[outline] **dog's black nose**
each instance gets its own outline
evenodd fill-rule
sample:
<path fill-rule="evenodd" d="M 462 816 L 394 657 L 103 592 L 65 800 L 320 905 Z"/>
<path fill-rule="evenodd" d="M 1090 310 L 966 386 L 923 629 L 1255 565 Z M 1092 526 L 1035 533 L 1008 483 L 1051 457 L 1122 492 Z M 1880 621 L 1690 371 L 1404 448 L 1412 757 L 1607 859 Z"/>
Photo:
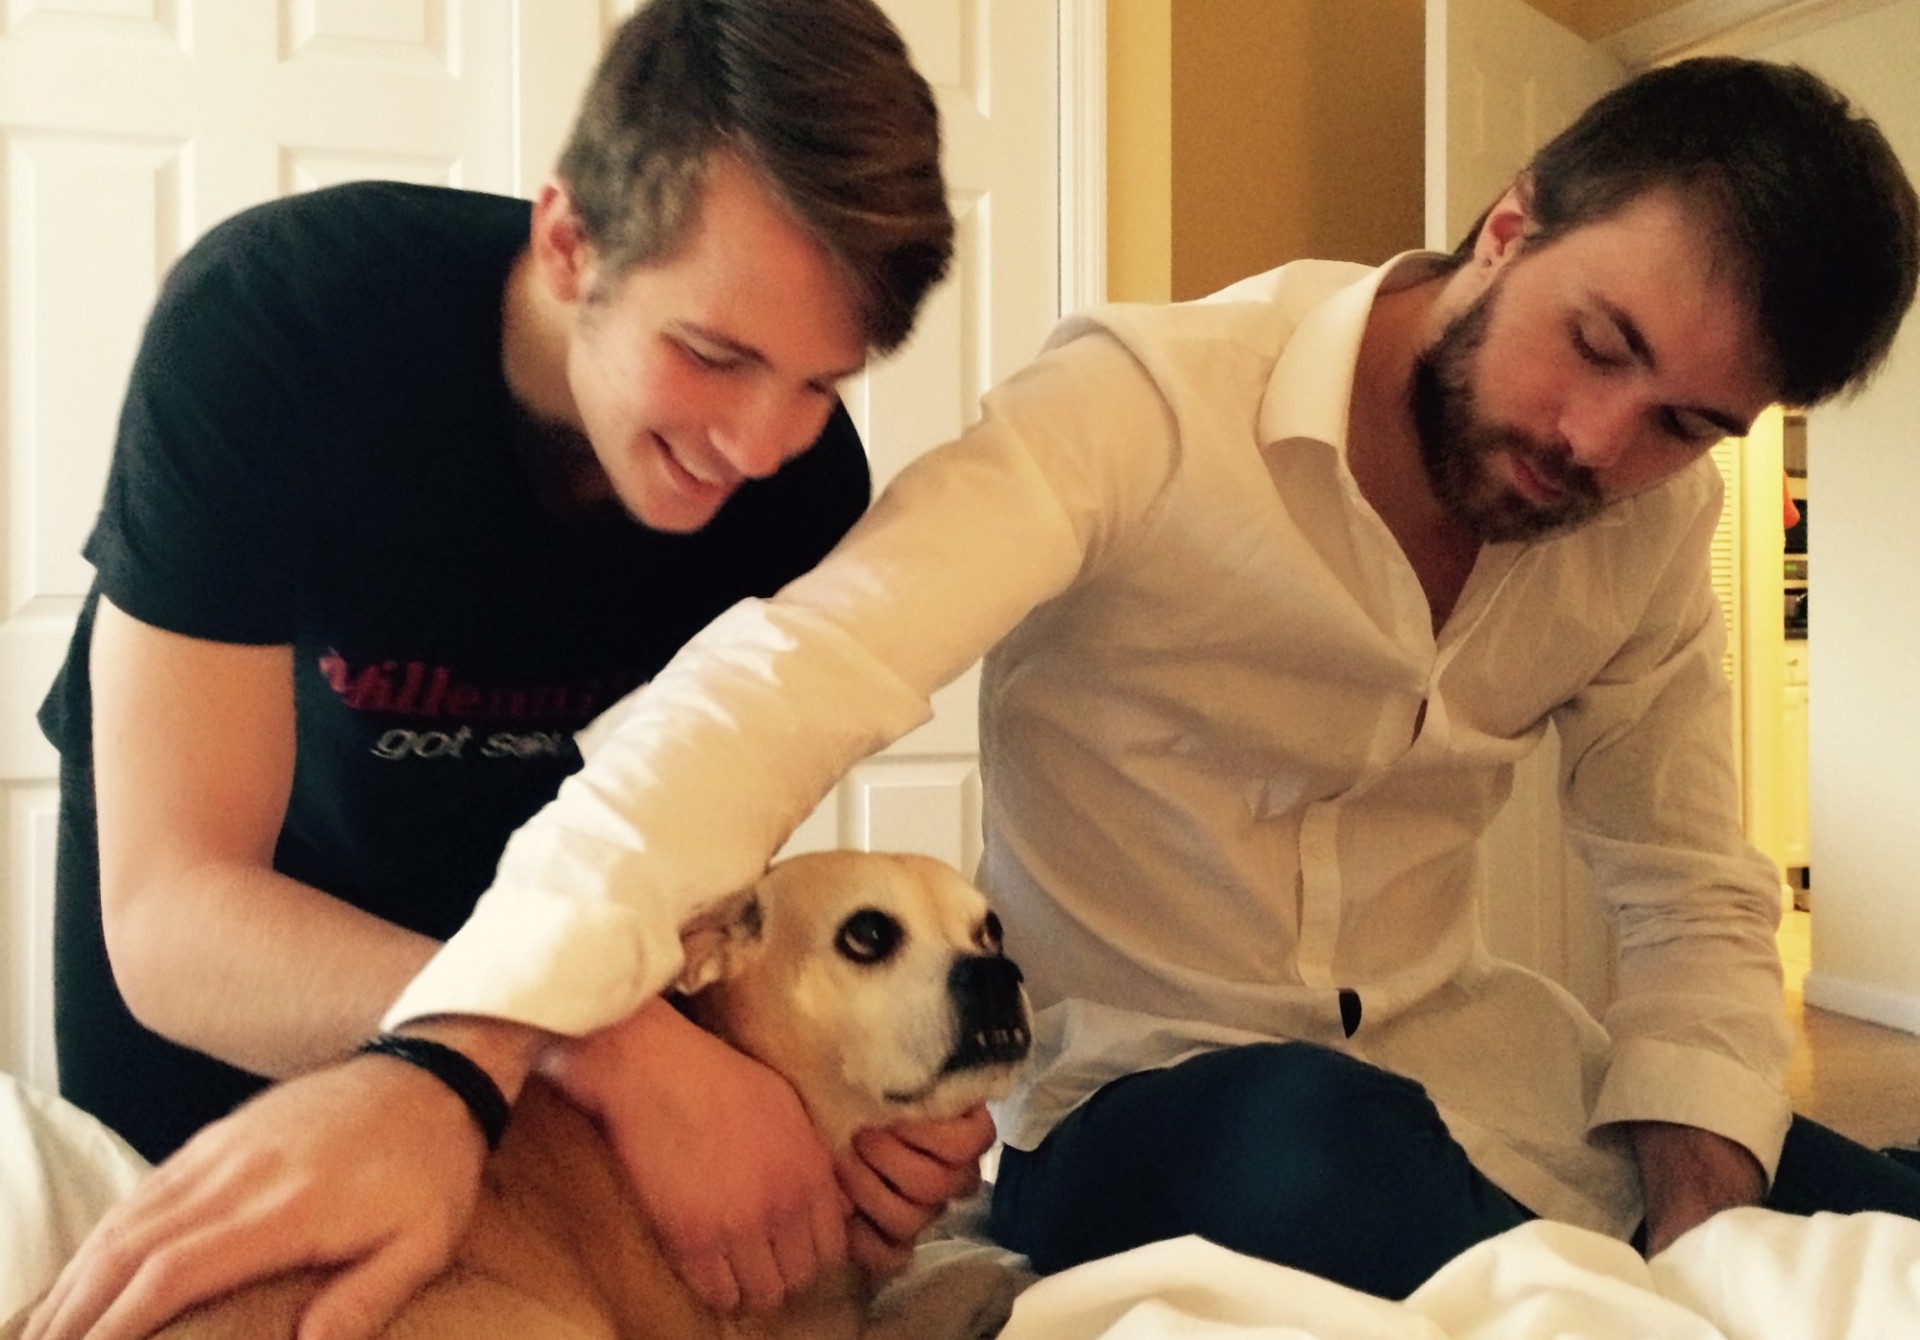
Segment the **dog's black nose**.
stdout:
<path fill-rule="evenodd" d="M 945 1068 L 950 1071 L 984 1065 L 1013 1063 L 1024 1059 L 1031 1044 L 1031 1033 L 1021 986 L 1022 976 L 1014 962 L 998 955 L 972 955 L 957 959 L 949 972 L 949 992 L 954 1002 L 959 1026 L 957 1045 Z"/>

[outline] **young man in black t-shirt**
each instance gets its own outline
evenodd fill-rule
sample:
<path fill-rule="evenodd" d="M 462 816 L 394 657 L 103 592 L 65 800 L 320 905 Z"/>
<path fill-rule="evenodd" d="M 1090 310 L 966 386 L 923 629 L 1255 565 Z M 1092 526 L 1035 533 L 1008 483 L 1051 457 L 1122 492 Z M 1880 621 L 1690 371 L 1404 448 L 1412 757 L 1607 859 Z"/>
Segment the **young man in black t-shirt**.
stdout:
<path fill-rule="evenodd" d="M 555 175 L 533 203 L 388 183 L 350 185 L 260 207 L 217 227 L 175 268 L 155 309 L 130 386 L 102 516 L 86 550 L 99 579 L 42 720 L 64 759 L 56 987 L 63 1091 L 159 1159 L 264 1083 L 347 1057 L 487 884 L 504 841 L 579 763 L 571 735 L 735 600 L 770 593 L 819 559 L 865 508 L 865 457 L 835 387 L 902 340 L 952 252 L 934 103 L 895 32 L 869 0 L 652 0 L 614 38 Z M 643 1057 L 610 1077 L 579 1061 L 555 1071 L 611 1128 L 648 1132 L 617 1143 L 678 1267 L 717 1306 L 769 1302 L 850 1248 L 871 1267 L 895 1264 L 940 1203 L 971 1186 L 992 1128 L 984 1114 L 871 1142 L 860 1166 L 831 1167 L 785 1085 L 767 1073 L 758 1112 L 683 1119 L 709 1068 L 751 1065 L 662 1008 Z M 433 1075 L 378 1055 L 334 1067 L 385 1129 L 422 1131 L 423 1144 L 387 1162 L 423 1179 L 472 1177 L 479 1167 L 465 1111 Z M 301 1262 L 372 1263 L 382 1304 L 397 1298 L 450 1227 L 404 1185 L 381 1185 L 394 1224 L 346 1246 L 310 1216 L 271 1248 Z M 308 1183 L 347 1185 L 376 1154 L 343 1136 Z M 202 1162 L 240 1147 L 219 1124 L 193 1145 Z M 315 1309 L 367 1307 L 365 1273 Z M 668 1140 L 722 1146 L 712 1158 L 663 1158 Z"/>
<path fill-rule="evenodd" d="M 58 948 L 62 1090 L 155 1160 L 294 1061 L 254 1018 L 180 1021 L 199 990 L 208 1009 L 289 980 L 271 951 L 185 981 L 158 974 L 136 927 L 112 923 L 123 984 L 115 981 L 101 927 L 90 755 L 92 641 L 97 620 L 111 639 L 141 638 L 124 620 L 267 659 L 292 681 L 293 773 L 274 844 L 273 870 L 422 936 L 450 936 L 490 880 L 502 845 L 579 763 L 571 735 L 617 697 L 654 674 L 695 630 L 743 596 L 768 594 L 821 558 L 866 506 L 865 454 L 837 403 L 815 441 L 776 472 L 748 480 L 698 529 L 660 525 L 661 505 L 644 496 L 634 508 L 536 485 L 543 454 L 567 451 L 566 432 L 546 425 L 510 391 L 501 358 L 503 296 L 526 248 L 531 212 L 526 201 L 378 182 L 343 186 L 258 207 L 214 229 L 171 273 L 136 360 L 103 512 L 85 551 L 99 574 L 43 719 L 66 764 Z M 158 721 L 200 703 L 219 716 L 164 744 L 170 758 L 201 747 L 259 759 L 273 731 L 218 700 L 219 665 L 183 666 L 204 688 Z M 167 880 L 164 857 L 142 856 L 143 878 Z M 135 1021 L 127 997 L 184 1047 Z M 105 674 L 151 662 L 137 645 Z M 206 792 L 194 787 L 177 798 L 195 810 Z"/>

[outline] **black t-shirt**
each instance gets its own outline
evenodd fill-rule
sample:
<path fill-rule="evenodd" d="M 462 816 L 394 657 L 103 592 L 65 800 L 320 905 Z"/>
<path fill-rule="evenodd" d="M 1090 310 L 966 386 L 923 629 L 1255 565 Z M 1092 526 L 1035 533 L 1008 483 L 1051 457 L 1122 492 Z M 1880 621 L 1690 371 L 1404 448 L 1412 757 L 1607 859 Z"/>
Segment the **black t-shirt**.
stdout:
<path fill-rule="evenodd" d="M 704 530 L 688 536 L 656 532 L 625 519 L 563 524 L 538 503 L 515 443 L 528 429 L 500 371 L 504 281 L 530 227 L 527 202 L 428 187 L 362 182 L 260 206 L 216 227 L 173 269 L 152 315 L 131 380 L 101 516 L 85 550 L 97 571 L 96 591 L 144 622 L 207 640 L 294 647 L 297 749 L 292 793 L 275 867 L 396 923 L 441 938 L 458 928 L 489 881 L 504 841 L 578 765 L 573 731 L 657 671 L 694 632 L 741 597 L 769 594 L 820 559 L 866 507 L 870 478 L 856 432 L 841 409 L 812 448 L 769 479 L 746 483 Z M 62 865 L 57 973 L 62 1085 L 86 1105 L 88 1082 L 68 1075 L 110 1040 L 68 1036 L 71 1023 L 97 1031 L 100 1011 L 68 1004 L 111 983 L 98 934 L 98 875 Z M 91 789 L 74 781 L 91 759 L 87 659 L 92 598 L 40 720 L 63 757 L 63 826 L 92 828 Z"/>

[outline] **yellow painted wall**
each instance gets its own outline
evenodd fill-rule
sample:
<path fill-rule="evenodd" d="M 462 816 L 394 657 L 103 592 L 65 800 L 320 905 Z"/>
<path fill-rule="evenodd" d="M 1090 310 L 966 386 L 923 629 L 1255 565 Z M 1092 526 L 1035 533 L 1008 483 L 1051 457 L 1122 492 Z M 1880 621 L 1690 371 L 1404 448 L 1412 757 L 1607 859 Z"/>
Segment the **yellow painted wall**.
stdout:
<path fill-rule="evenodd" d="M 1377 261 L 1421 242 L 1423 195 L 1423 0 L 1109 0 L 1108 289 L 1115 300 L 1156 301 L 1197 297 L 1236 279 L 1300 256 Z"/>
<path fill-rule="evenodd" d="M 1118 301 L 1161 301 L 1194 297 L 1289 259 L 1306 256 L 1374 262 L 1421 242 L 1423 203 L 1424 0 L 1108 0 L 1108 293 Z M 1600 38 L 1673 8 L 1685 0 L 1528 0 L 1536 9 L 1588 38 Z"/>
<path fill-rule="evenodd" d="M 1113 301 L 1164 302 L 1171 296 L 1172 238 L 1171 127 L 1172 123 L 1171 44 L 1171 0 L 1108 0 L 1107 159 L 1107 292 Z"/>
<path fill-rule="evenodd" d="M 1173 0 L 1172 61 L 1173 296 L 1194 297 L 1285 261 L 1307 256 L 1375 262 L 1420 243 L 1423 205 L 1423 3 L 1412 0 Z"/>

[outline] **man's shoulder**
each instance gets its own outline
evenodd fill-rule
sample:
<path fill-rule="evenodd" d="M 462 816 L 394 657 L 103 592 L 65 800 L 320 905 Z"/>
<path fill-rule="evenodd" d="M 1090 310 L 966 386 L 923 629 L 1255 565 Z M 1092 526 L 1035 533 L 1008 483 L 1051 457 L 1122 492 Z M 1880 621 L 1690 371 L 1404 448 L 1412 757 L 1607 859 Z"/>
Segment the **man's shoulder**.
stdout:
<path fill-rule="evenodd" d="M 1611 505 L 1589 523 L 1539 543 L 1546 560 L 1576 569 L 1595 566 L 1620 574 L 1639 572 L 1650 582 L 1679 561 L 1690 571 L 1696 569 L 1723 513 L 1724 478 L 1712 457 L 1703 455 L 1653 487 Z"/>
<path fill-rule="evenodd" d="M 1203 298 L 1170 304 L 1107 304 L 1068 319 L 1055 332 L 1049 347 L 1065 346 L 1092 334 L 1102 334 L 1118 342 L 1163 392 L 1174 386 L 1240 387 L 1257 394 L 1303 319 L 1332 296 L 1372 275 L 1371 267 L 1346 262 L 1296 261 L 1244 280 Z"/>
<path fill-rule="evenodd" d="M 1375 268 L 1358 262 L 1300 259 L 1245 278 L 1204 297 L 1178 306 L 1203 311 L 1223 307 L 1250 306 L 1273 308 L 1297 316 L 1319 305 L 1334 293 L 1366 279 L 1375 272 Z"/>
<path fill-rule="evenodd" d="M 437 185 L 388 180 L 363 180 L 340 183 L 261 202 L 240 210 L 209 231 L 202 243 L 236 242 L 312 232 L 399 229 L 437 229 L 456 233 L 514 224 L 524 227 L 530 218 L 530 203 L 524 199 Z"/>
<path fill-rule="evenodd" d="M 1357 263 L 1301 260 L 1255 275 L 1199 299 L 1166 304 L 1112 304 L 1096 307 L 1063 324 L 1053 343 L 1061 343 L 1095 329 L 1106 329 L 1132 348 L 1208 345 L 1223 349 L 1235 346 L 1266 357 L 1276 355 L 1300 320 L 1334 294 L 1369 277 L 1373 270 Z"/>
<path fill-rule="evenodd" d="M 228 284 L 240 288 L 299 288 L 317 282 L 330 289 L 379 291 L 409 275 L 441 280 L 467 269 L 501 270 L 526 242 L 531 206 L 524 200 L 457 189 L 391 181 L 349 182 L 260 203 L 238 212 L 208 231 L 182 258 L 169 277 L 169 288 Z"/>
<path fill-rule="evenodd" d="M 469 339 L 495 340 L 502 293 L 511 266 L 526 244 L 530 206 L 525 200 L 409 183 L 370 181 L 339 185 L 255 205 L 215 226 L 186 253 L 167 276 L 149 324 L 148 342 L 171 368 L 203 351 L 216 362 L 246 355 L 259 363 L 320 363 L 357 369 L 355 377 L 377 373 L 407 351 L 394 346 L 413 339 L 464 350 Z"/>

